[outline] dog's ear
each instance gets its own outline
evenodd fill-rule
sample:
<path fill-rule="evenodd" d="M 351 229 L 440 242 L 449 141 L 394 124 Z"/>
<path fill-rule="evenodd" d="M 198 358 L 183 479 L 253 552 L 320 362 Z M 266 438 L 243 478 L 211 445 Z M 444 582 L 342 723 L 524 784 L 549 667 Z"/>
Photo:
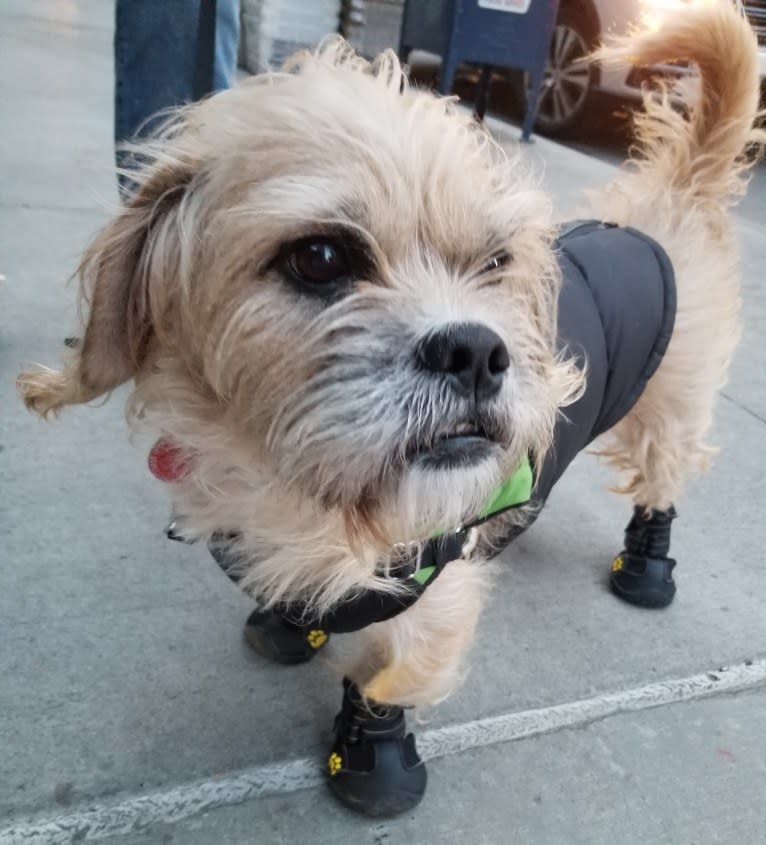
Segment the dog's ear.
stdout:
<path fill-rule="evenodd" d="M 20 374 L 17 384 L 27 407 L 43 416 L 58 411 L 65 405 L 87 402 L 109 392 L 135 375 L 144 361 L 158 317 L 171 294 L 167 287 L 171 280 L 161 276 L 172 273 L 178 254 L 176 223 L 178 205 L 189 184 L 193 170 L 190 163 L 176 159 L 165 159 L 161 165 L 155 164 L 140 177 L 140 184 L 123 209 L 92 242 L 81 261 L 79 272 L 84 310 L 87 314 L 85 332 L 62 371 L 46 369 Z"/>

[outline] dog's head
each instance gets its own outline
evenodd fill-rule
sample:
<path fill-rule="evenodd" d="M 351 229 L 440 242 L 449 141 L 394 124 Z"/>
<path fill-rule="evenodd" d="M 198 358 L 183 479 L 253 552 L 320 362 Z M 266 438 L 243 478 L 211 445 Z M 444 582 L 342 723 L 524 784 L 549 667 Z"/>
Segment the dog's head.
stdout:
<path fill-rule="evenodd" d="M 332 40 L 316 54 L 301 56 L 283 73 L 256 79 L 181 112 L 158 141 L 138 149 L 137 189 L 126 206 L 89 248 L 82 270 L 89 313 L 85 332 L 73 364 L 63 373 L 36 373 L 20 379 L 27 403 L 41 413 L 94 398 L 135 377 L 144 410 L 156 403 L 162 429 L 183 440 L 173 421 L 192 419 L 202 432 L 207 421 L 239 444 L 247 443 L 272 484 L 312 501 L 312 507 L 352 513 L 389 534 L 456 524 L 476 513 L 527 452 L 540 457 L 549 443 L 556 413 L 578 387 L 578 372 L 554 354 L 558 275 L 551 247 L 550 208 L 542 195 L 525 187 L 521 172 L 468 116 L 446 100 L 408 88 L 396 58 L 390 52 L 371 65 L 356 57 L 341 40 Z"/>

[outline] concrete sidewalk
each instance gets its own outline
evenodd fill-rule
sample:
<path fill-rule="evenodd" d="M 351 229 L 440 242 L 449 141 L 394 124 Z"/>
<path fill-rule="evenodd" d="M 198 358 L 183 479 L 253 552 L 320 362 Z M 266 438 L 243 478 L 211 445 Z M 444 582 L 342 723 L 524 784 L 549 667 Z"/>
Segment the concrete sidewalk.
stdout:
<path fill-rule="evenodd" d="M 505 556 L 496 600 L 483 621 L 469 683 L 419 728 L 421 746 L 431 759 L 429 792 L 423 806 L 407 817 L 379 824 L 358 818 L 333 803 L 323 788 L 320 770 L 340 692 L 331 667 L 318 663 L 296 670 L 266 665 L 248 650 L 240 631 L 251 604 L 222 576 L 203 548 L 170 543 L 161 536 L 167 500 L 144 468 L 145 445 L 128 443 L 119 394 L 101 408 L 68 410 L 55 426 L 30 418 L 15 397 L 13 381 L 22 363 L 55 361 L 74 322 L 74 288 L 64 284 L 89 236 L 118 202 L 112 171 L 112 4 L 101 0 L 7 0 L 0 8 L 0 298 L 0 560 L 0 844 L 99 841 L 124 845 L 238 843 L 519 843 L 523 845 L 698 845 L 766 842 L 766 480 L 766 321 L 764 217 L 738 218 L 745 253 L 745 336 L 718 412 L 715 440 L 723 449 L 714 469 L 682 502 L 674 533 L 680 597 L 666 612 L 645 612 L 617 603 L 605 586 L 605 569 L 620 544 L 629 505 L 604 491 L 609 479 L 593 459 L 577 460 L 536 525 Z M 610 166 L 540 139 L 526 154 L 537 162 L 565 217 L 573 212 L 578 191 L 610 176 Z"/>

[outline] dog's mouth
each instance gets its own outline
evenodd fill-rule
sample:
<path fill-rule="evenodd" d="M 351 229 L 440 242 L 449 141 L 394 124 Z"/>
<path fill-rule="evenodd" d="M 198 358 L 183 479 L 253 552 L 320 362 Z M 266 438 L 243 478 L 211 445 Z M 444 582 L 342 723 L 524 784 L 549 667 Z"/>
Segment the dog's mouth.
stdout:
<path fill-rule="evenodd" d="M 409 460 L 427 468 L 442 469 L 455 469 L 476 465 L 496 454 L 503 447 L 503 439 L 499 430 L 487 424 L 474 421 L 464 421 L 439 427 L 433 435 L 426 440 L 416 441 L 408 451 Z"/>

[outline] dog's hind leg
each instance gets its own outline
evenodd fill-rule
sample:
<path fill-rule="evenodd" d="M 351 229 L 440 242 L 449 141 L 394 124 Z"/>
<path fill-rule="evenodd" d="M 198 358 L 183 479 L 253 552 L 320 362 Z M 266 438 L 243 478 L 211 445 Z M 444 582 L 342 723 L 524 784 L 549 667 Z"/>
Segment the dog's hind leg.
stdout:
<path fill-rule="evenodd" d="M 729 362 L 739 337 L 739 273 L 737 249 L 727 209 L 744 191 L 754 158 L 743 155 L 748 145 L 765 142 L 766 134 L 755 128 L 760 88 L 756 37 L 741 13 L 728 3 L 694 3 L 666 18 L 661 27 L 637 33 L 600 52 L 602 61 L 622 60 L 646 67 L 682 59 L 698 67 L 701 95 L 687 120 L 673 109 L 668 98 L 645 98 L 645 112 L 636 118 L 636 142 L 630 170 L 622 172 L 608 188 L 593 197 L 592 206 L 597 217 L 643 230 L 663 245 L 676 271 L 677 307 L 673 336 L 663 359 L 634 409 L 613 429 L 613 443 L 603 452 L 628 478 L 621 491 L 631 494 L 636 509 L 626 532 L 625 549 L 614 561 L 610 584 L 621 597 L 644 606 L 667 606 L 676 592 L 672 577 L 674 562 L 668 555 L 673 506 L 688 476 L 706 467 L 712 450 L 706 444 L 716 394 L 725 381 Z"/>
<path fill-rule="evenodd" d="M 426 768 L 417 751 L 414 736 L 406 731 L 404 709 L 409 706 L 434 703 L 446 697 L 462 678 L 463 659 L 472 641 L 487 578 L 487 569 L 478 563 L 460 560 L 450 563 L 413 606 L 392 619 L 365 629 L 367 641 L 363 658 L 344 681 L 343 706 L 335 721 L 336 740 L 328 760 L 331 787 L 340 800 L 354 809 L 373 816 L 390 816 L 409 810 L 421 800 L 426 788 Z"/>
<path fill-rule="evenodd" d="M 624 548 L 613 560 L 609 583 L 616 594 L 631 603 L 646 607 L 664 607 L 673 600 L 676 590 L 673 578 L 674 560 L 670 555 L 671 524 L 676 515 L 673 505 L 678 501 L 689 478 L 707 468 L 714 450 L 707 444 L 717 393 L 725 376 L 727 361 L 737 336 L 737 280 L 733 274 L 720 274 L 717 295 L 728 290 L 729 303 L 721 301 L 717 310 L 701 296 L 696 297 L 698 309 L 694 310 L 685 285 L 690 274 L 700 277 L 692 267 L 677 265 L 679 304 L 676 329 L 661 364 L 630 413 L 610 432 L 611 442 L 601 452 L 621 474 L 623 483 L 618 489 L 632 497 L 634 512 L 625 532 Z M 718 322 L 719 336 L 710 338 L 710 319 L 705 320 L 705 313 Z"/>
<path fill-rule="evenodd" d="M 638 402 L 626 417 L 610 432 L 611 442 L 601 452 L 621 473 L 623 484 L 618 490 L 631 496 L 634 508 L 632 517 L 626 527 L 623 550 L 613 559 L 609 581 L 613 592 L 626 601 L 643 607 L 660 608 L 671 604 L 676 592 L 673 571 L 677 562 L 670 556 L 671 523 L 677 515 L 674 506 L 688 477 L 706 467 L 712 451 L 706 444 L 716 393 L 714 382 L 700 378 L 700 370 L 685 351 L 686 336 L 675 335 L 658 370 L 651 378 Z"/>

